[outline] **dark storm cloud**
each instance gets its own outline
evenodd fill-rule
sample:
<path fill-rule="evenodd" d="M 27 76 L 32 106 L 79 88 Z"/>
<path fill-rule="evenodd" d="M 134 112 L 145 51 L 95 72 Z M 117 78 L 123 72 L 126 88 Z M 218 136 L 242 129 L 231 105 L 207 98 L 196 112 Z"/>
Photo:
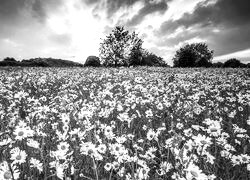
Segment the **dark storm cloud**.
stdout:
<path fill-rule="evenodd" d="M 19 14 L 22 9 L 22 7 L 23 9 L 26 3 L 26 0 L 0 0 L 0 17 L 1 23 L 8 21 L 10 19 L 16 18 Z"/>
<path fill-rule="evenodd" d="M 176 31 L 177 28 L 181 27 L 186 28 L 195 27 L 196 31 L 195 35 L 205 39 L 216 48 L 216 55 L 220 55 L 224 53 L 231 53 L 232 51 L 236 51 L 243 50 L 250 47 L 250 37 L 249 33 L 250 27 L 250 13 L 249 9 L 250 5 L 250 0 L 219 0 L 214 4 L 206 4 L 210 2 L 209 0 L 204 2 L 197 5 L 193 13 L 186 13 L 179 19 L 175 21 L 171 20 L 165 21 L 160 27 L 159 31 L 156 31 L 156 35 L 161 36 L 167 36 L 172 33 Z M 186 39 L 182 33 L 173 39 L 168 39 L 172 41 L 180 42 Z M 214 27 L 220 30 L 218 33 L 211 32 Z M 186 33 L 190 35 L 190 32 L 186 32 Z M 192 36 L 185 36 L 190 38 Z"/>
<path fill-rule="evenodd" d="M 143 21 L 144 17 L 152 13 L 157 12 L 163 13 L 167 10 L 168 6 L 166 1 L 162 1 L 155 3 L 150 3 L 150 1 L 146 1 L 145 6 L 141 8 L 137 14 L 126 24 L 129 26 L 133 26 L 138 24 Z"/>
<path fill-rule="evenodd" d="M 138 1 L 141 1 L 139 0 L 106 0 L 106 11 L 109 18 L 121 8 L 123 7 L 127 7 L 131 6 Z"/>
<path fill-rule="evenodd" d="M 17 20 L 22 17 L 23 13 L 28 11 L 30 12 L 32 16 L 36 17 L 40 22 L 44 21 L 47 17 L 47 13 L 50 11 L 56 11 L 58 7 L 60 7 L 61 6 L 63 1 L 61 0 L 0 0 L 0 18 L 1 22 L 10 22 L 13 20 Z"/>
<path fill-rule="evenodd" d="M 133 26 L 138 24 L 143 21 L 144 17 L 152 13 L 158 12 L 160 13 L 164 13 L 167 9 L 168 7 L 167 2 L 172 1 L 170 0 L 163 0 L 159 1 L 149 0 L 92 0 L 82 0 L 85 4 L 90 5 L 95 5 L 94 14 L 95 14 L 99 11 L 105 9 L 108 19 L 112 19 L 112 16 L 122 8 L 128 8 L 135 4 L 137 2 L 144 2 L 144 5 L 139 11 L 132 19 L 127 22 L 123 22 L 129 26 Z"/>
<path fill-rule="evenodd" d="M 63 2 L 63 0 L 34 0 L 32 6 L 31 4 L 32 12 L 33 16 L 37 18 L 38 18 L 39 21 L 44 22 L 45 19 L 46 21 L 49 12 L 55 12 L 62 6 Z"/>
<path fill-rule="evenodd" d="M 210 1 L 208 1 L 201 3 L 198 4 L 194 12 L 190 14 L 189 13 L 185 13 L 182 17 L 182 18 L 176 21 L 174 21 L 170 20 L 163 23 L 160 30 L 163 33 L 169 29 L 169 28 L 173 30 L 174 30 L 180 26 L 185 26 L 186 28 L 194 25 L 197 24 L 204 26 L 214 25 L 215 26 L 219 25 L 228 26 L 237 26 L 241 25 L 250 24 L 250 13 L 249 9 L 250 5 L 250 1 L 248 0 L 237 0 L 239 1 L 231 0 L 218 0 L 217 3 L 210 5 L 206 3 Z"/>
<path fill-rule="evenodd" d="M 135 3 L 142 0 L 82 0 L 83 3 L 87 5 L 95 5 L 94 13 L 104 9 L 105 10 L 108 17 L 109 18 L 111 18 L 113 14 L 117 12 L 120 8 L 125 7 L 129 7 L 133 5 Z"/>

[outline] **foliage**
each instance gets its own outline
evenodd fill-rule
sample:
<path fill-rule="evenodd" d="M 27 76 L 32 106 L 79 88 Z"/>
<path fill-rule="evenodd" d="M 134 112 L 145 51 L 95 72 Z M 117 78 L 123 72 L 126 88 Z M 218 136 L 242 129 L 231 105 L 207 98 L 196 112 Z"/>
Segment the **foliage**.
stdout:
<path fill-rule="evenodd" d="M 0 61 L 0 66 L 13 66 L 30 67 L 82 67 L 83 65 L 79 63 L 67 60 L 58 59 L 50 58 L 31 58 L 33 59 L 29 59 L 20 61 L 8 60 Z"/>
<path fill-rule="evenodd" d="M 107 36 L 100 45 L 100 50 L 99 48 L 101 63 L 105 66 L 128 66 L 129 64 L 130 59 L 132 58 L 133 60 L 138 58 L 140 55 L 139 51 L 140 52 L 142 44 L 142 41 L 135 32 L 130 33 L 121 26 L 116 26 L 112 31 L 112 33 Z"/>
<path fill-rule="evenodd" d="M 213 63 L 212 67 L 217 68 L 222 68 L 224 65 L 224 63 L 220 62 L 216 62 L 218 63 Z"/>
<path fill-rule="evenodd" d="M 229 67 L 234 68 L 246 67 L 246 65 L 242 63 L 241 62 L 240 60 L 233 58 L 228 60 L 224 63 L 223 67 L 227 67 L 225 68 Z"/>
<path fill-rule="evenodd" d="M 194 43 L 190 44 L 187 44 L 179 49 L 176 53 L 173 59 L 174 67 L 210 67 L 211 65 L 211 61 L 213 57 L 213 51 L 208 49 L 207 45 L 204 43 Z"/>
<path fill-rule="evenodd" d="M 168 67 L 167 63 L 163 60 L 163 58 L 158 56 L 153 53 L 146 51 L 144 51 L 142 59 L 142 65 L 153 66 L 157 66 Z"/>
<path fill-rule="evenodd" d="M 153 179 L 162 180 L 177 180 L 250 179 L 250 141 L 249 82 L 249 69 L 179 69 L 139 67 L 141 68 L 69 68 L 25 68 L 8 71 L 4 69 L 0 71 L 0 179 L 83 179 L 96 180 L 100 179 L 139 180 L 149 180 Z"/>
<path fill-rule="evenodd" d="M 97 67 L 101 66 L 100 61 L 100 59 L 98 57 L 94 56 L 89 56 L 86 60 L 84 66 L 88 66 Z"/>
<path fill-rule="evenodd" d="M 131 58 L 130 65 L 133 66 L 165 66 L 166 64 L 164 60 L 160 57 L 152 53 L 147 51 L 147 50 L 144 49 L 137 53 L 141 53 L 140 54 L 136 56 L 140 58 Z"/>
<path fill-rule="evenodd" d="M 3 61 L 12 62 L 16 62 L 15 58 L 11 57 L 7 57 L 3 59 Z"/>
<path fill-rule="evenodd" d="M 15 60 L 15 59 L 11 57 L 7 57 L 5 58 L 1 61 L 0 62 L 0 66 L 17 66 L 21 63 L 20 62 Z"/>

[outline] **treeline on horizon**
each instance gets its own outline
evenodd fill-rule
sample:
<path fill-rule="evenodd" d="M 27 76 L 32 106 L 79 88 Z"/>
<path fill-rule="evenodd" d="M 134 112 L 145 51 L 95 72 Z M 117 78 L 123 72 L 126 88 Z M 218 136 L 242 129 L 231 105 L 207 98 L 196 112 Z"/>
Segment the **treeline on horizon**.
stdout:
<path fill-rule="evenodd" d="M 50 58 L 34 58 L 26 60 L 18 61 L 12 57 L 7 57 L 0 61 L 0 66 L 10 66 L 33 67 L 85 67 L 89 66 L 98 67 L 119 67 L 124 66 L 128 67 L 133 66 L 149 66 L 166 67 L 170 67 L 163 58 L 152 53 L 142 47 L 143 42 L 134 31 L 131 33 L 122 26 L 116 26 L 112 31 L 103 41 L 100 45 L 99 52 L 99 57 L 95 56 L 89 56 L 86 60 L 84 66 L 83 64 L 67 60 L 58 59 Z M 220 62 L 212 63 L 214 51 L 209 49 L 206 43 L 194 43 L 190 44 L 186 44 L 178 50 L 177 50 L 173 59 L 173 67 L 187 68 L 194 67 L 219 68 L 250 68 L 250 63 L 246 64 L 235 58 L 230 59 L 224 62 Z"/>

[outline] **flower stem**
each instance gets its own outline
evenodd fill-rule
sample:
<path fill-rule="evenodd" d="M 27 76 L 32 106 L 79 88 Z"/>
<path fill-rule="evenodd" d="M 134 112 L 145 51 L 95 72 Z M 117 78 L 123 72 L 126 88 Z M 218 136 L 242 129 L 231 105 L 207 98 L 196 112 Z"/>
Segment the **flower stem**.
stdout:
<path fill-rule="evenodd" d="M 94 157 L 92 157 L 93 162 L 94 166 L 95 176 L 96 174 L 96 180 L 99 180 L 97 169 L 97 167 L 96 163 L 94 159 Z"/>

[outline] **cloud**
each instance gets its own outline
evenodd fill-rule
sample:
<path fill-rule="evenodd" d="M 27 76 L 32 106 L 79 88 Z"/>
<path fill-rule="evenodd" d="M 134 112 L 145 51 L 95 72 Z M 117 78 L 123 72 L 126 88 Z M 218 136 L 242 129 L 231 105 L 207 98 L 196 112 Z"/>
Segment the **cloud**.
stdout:
<path fill-rule="evenodd" d="M 250 47 L 250 38 L 249 34 L 250 30 L 250 12 L 248 8 L 250 5 L 250 0 L 241 0 L 237 1 L 233 0 L 219 0 L 215 1 L 208 0 L 201 2 L 197 5 L 192 13 L 185 13 L 180 19 L 174 20 L 168 20 L 162 23 L 161 27 L 154 33 L 159 37 L 164 37 L 166 45 L 175 45 L 190 38 L 195 37 L 205 39 L 212 49 L 215 49 L 215 55 L 221 55 L 229 53 L 246 49 Z M 178 35 L 173 38 L 167 38 L 176 32 L 179 27 L 184 29 L 183 33 Z M 164 42 L 161 42 L 162 47 L 164 44 Z M 196 31 L 192 31 L 193 28 Z"/>
<path fill-rule="evenodd" d="M 234 58 L 240 59 L 243 63 L 250 63 L 250 49 L 246 49 L 246 50 L 234 52 L 235 53 L 225 54 L 227 55 L 217 56 L 215 59 L 214 57 L 214 61 L 225 61 L 229 59 Z"/>
<path fill-rule="evenodd" d="M 116 1 L 112 0 L 106 0 L 105 4 L 104 2 L 103 4 L 106 10 L 107 16 L 109 18 L 111 18 L 113 14 L 120 10 L 120 8 L 125 7 L 125 8 L 128 7 L 132 6 L 134 4 L 138 1 L 140 0 L 114 0 Z"/>
<path fill-rule="evenodd" d="M 101 0 L 82 0 L 82 4 L 83 3 L 87 5 L 91 5 L 95 4 Z"/>
<path fill-rule="evenodd" d="M 133 26 L 137 25 L 142 22 L 144 18 L 148 15 L 156 12 L 163 13 L 168 9 L 167 1 L 154 1 L 150 0 L 152 1 L 146 1 L 145 4 L 133 18 L 127 22 L 128 27 L 129 26 Z"/>
<path fill-rule="evenodd" d="M 121 23 L 122 22 L 127 26 L 134 26 L 140 24 L 147 15 L 158 12 L 162 14 L 166 11 L 168 7 L 167 3 L 173 0 L 121 0 L 93 0 L 95 1 L 89 0 L 82 0 L 82 2 L 86 5 L 91 6 L 95 6 L 93 13 L 95 15 L 99 12 L 104 10 L 105 12 L 106 18 L 110 20 L 114 17 L 116 13 L 120 13 L 122 11 L 127 10 L 128 12 L 128 9 L 133 7 L 134 5 L 140 3 L 144 5 L 138 10 L 133 17 L 125 22 L 124 19 L 127 19 L 123 16 L 127 16 L 127 13 L 125 12 L 121 15 L 119 20 L 117 20 Z"/>
<path fill-rule="evenodd" d="M 20 15 L 21 11 L 25 6 L 26 2 L 26 0 L 1 0 L 0 3 L 0 21 L 3 23 L 8 23 L 10 19 L 11 20 L 14 20 Z"/>
<path fill-rule="evenodd" d="M 104 9 L 108 19 L 111 18 L 112 18 L 112 16 L 122 8 L 127 8 L 131 6 L 137 2 L 139 2 L 142 0 L 82 0 L 82 3 L 88 6 L 95 6 L 95 7 L 93 11 L 96 12 L 103 11 Z"/>
<path fill-rule="evenodd" d="M 70 45 L 71 41 L 72 43 L 72 38 L 70 34 L 54 34 L 50 36 L 49 35 L 49 39 L 56 43 L 57 45 L 61 45 L 65 46 Z"/>
<path fill-rule="evenodd" d="M 35 17 L 36 18 L 43 23 L 45 19 L 46 19 L 49 12 L 54 12 L 56 11 L 62 6 L 63 2 L 62 0 L 1 0 L 0 3 L 0 18 L 1 22 L 10 22 L 13 20 L 21 20 L 25 14 L 26 16 L 28 11 L 29 12 L 31 16 Z"/>
<path fill-rule="evenodd" d="M 215 3 L 207 3 L 210 1 L 208 0 L 204 2 L 200 2 L 196 7 L 194 12 L 192 13 L 185 13 L 179 20 L 175 21 L 170 20 L 163 23 L 160 30 L 163 33 L 170 28 L 173 30 L 179 26 L 183 26 L 187 28 L 196 24 L 201 24 L 199 25 L 205 26 L 214 25 L 214 26 L 222 24 L 222 25 L 231 27 L 234 26 L 244 25 L 245 23 L 249 24 L 250 12 L 248 8 L 250 5 L 250 1 L 248 0 L 242 0 L 238 1 L 232 0 L 219 0 Z M 169 27 L 173 25 L 175 27 Z"/>
<path fill-rule="evenodd" d="M 33 0 L 33 4 L 31 4 L 32 14 L 35 18 L 37 18 L 40 22 L 44 22 L 48 17 L 48 14 L 51 13 L 59 11 L 59 10 L 63 5 L 63 0 Z"/>

